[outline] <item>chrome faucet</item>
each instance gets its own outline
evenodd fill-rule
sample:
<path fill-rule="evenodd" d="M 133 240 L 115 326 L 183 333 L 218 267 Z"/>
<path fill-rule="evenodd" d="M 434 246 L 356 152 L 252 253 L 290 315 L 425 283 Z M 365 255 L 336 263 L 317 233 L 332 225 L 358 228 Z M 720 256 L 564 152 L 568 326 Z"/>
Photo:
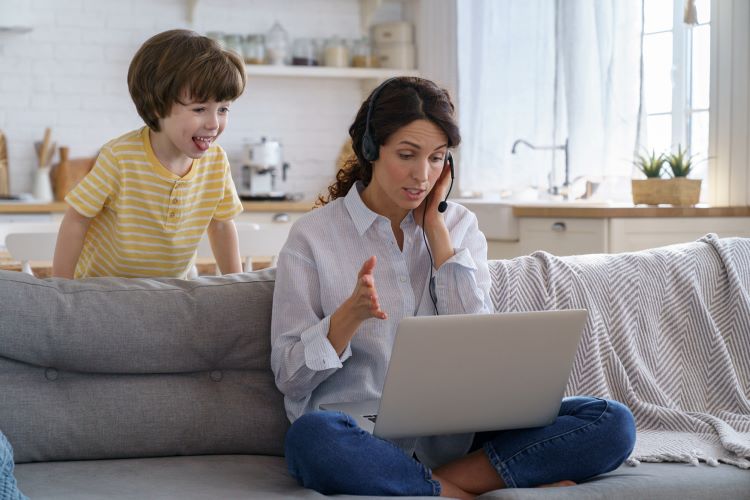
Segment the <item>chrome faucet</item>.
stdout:
<path fill-rule="evenodd" d="M 563 145 L 541 146 L 536 146 L 523 139 L 518 139 L 513 144 L 511 154 L 516 154 L 517 147 L 519 144 L 523 144 L 534 150 L 563 150 L 564 154 L 565 176 L 564 181 L 562 186 L 553 185 L 554 173 L 554 166 L 548 175 L 549 185 L 548 192 L 553 195 L 562 194 L 567 200 L 568 194 L 568 189 L 570 184 L 569 175 L 568 144 L 568 138 Z"/>

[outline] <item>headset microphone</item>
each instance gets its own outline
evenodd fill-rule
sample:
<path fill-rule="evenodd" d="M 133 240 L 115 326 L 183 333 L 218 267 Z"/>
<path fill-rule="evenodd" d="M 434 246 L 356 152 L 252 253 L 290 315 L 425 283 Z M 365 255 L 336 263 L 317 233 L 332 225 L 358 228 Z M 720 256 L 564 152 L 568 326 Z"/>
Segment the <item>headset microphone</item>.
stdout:
<path fill-rule="evenodd" d="M 450 167 L 450 175 L 451 179 L 448 191 L 446 195 L 444 200 L 440 202 L 438 206 L 438 211 L 443 214 L 447 209 L 448 205 L 447 200 L 451 192 L 454 180 L 454 164 L 451 152 L 446 152 L 446 161 Z"/>

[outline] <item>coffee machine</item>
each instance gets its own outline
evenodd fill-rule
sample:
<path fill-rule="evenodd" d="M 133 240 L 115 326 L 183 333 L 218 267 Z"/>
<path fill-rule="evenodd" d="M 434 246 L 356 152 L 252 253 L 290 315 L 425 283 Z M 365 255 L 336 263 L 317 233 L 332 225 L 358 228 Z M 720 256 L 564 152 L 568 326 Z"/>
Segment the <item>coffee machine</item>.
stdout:
<path fill-rule="evenodd" d="M 253 200 L 266 200 L 277 199 L 282 200 L 287 198 L 286 192 L 277 190 L 278 177 L 281 176 L 281 181 L 286 181 L 289 164 L 284 162 L 282 158 L 282 147 L 279 141 L 262 137 L 260 142 L 246 145 L 243 150 L 243 157 L 241 169 L 241 178 L 239 194 L 242 199 Z"/>

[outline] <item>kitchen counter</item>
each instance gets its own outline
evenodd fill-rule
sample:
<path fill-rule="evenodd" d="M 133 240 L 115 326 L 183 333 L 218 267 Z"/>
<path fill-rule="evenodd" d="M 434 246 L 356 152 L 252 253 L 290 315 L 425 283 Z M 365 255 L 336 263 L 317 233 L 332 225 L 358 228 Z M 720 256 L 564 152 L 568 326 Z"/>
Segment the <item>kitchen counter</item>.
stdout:
<path fill-rule="evenodd" d="M 0 248 L 0 270 L 15 271 L 21 272 L 22 268 L 22 263 L 13 259 L 6 250 Z M 37 261 L 30 261 L 30 265 L 35 276 L 41 278 L 48 278 L 52 276 L 52 266 L 51 262 Z M 211 276 L 215 274 L 215 261 L 210 258 L 198 258 L 195 263 L 199 275 L 204 276 Z M 254 270 L 262 269 L 270 266 L 271 262 L 267 259 L 255 259 L 252 264 Z"/>
<path fill-rule="evenodd" d="M 561 202 L 553 204 L 512 204 L 512 213 L 516 217 L 555 218 L 559 217 L 572 218 L 606 218 L 669 217 L 750 217 L 750 206 L 728 207 L 701 205 L 687 207 L 671 206 L 636 206 L 624 204 L 615 204 L 609 205 L 593 203 L 589 205 L 578 203 L 567 204 Z"/>
<path fill-rule="evenodd" d="M 624 204 L 587 204 L 576 202 L 568 204 L 564 202 L 554 203 L 521 203 L 503 202 L 503 204 L 512 206 L 513 215 L 517 217 L 555 217 L 578 218 L 620 218 L 645 217 L 750 217 L 750 206 L 730 207 L 699 205 L 692 207 L 652 206 L 636 206 Z M 301 201 L 242 201 L 245 212 L 307 212 L 314 206 L 314 200 L 303 200 Z M 0 214 L 25 213 L 63 213 L 67 206 L 64 202 L 43 203 L 23 202 L 0 202 Z"/>
<path fill-rule="evenodd" d="M 314 204 L 314 200 L 305 200 L 301 201 L 242 201 L 245 212 L 306 212 L 310 210 Z M 42 203 L 26 202 L 0 202 L 0 214 L 18 214 L 22 213 L 26 214 L 37 213 L 61 213 L 66 210 L 67 204 L 63 202 Z"/>

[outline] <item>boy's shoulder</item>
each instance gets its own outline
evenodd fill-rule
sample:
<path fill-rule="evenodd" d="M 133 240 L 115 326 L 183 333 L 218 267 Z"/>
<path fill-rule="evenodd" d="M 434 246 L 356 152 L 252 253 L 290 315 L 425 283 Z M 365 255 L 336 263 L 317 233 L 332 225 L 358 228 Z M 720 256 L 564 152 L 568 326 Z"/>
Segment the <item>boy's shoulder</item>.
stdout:
<path fill-rule="evenodd" d="M 107 151 L 114 154 L 129 151 L 146 149 L 143 137 L 144 127 L 138 129 L 132 130 L 109 141 L 102 146 L 102 151 Z"/>
<path fill-rule="evenodd" d="M 216 143 L 212 143 L 209 148 L 201 159 L 203 161 L 211 163 L 216 162 L 228 163 L 228 159 L 227 155 L 225 151 L 220 145 Z"/>

